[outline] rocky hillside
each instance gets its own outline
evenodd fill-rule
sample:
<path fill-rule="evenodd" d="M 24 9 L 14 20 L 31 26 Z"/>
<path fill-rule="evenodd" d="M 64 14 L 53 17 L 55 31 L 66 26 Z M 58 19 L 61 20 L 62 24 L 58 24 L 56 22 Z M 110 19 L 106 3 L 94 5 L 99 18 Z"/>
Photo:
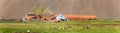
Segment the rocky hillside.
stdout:
<path fill-rule="evenodd" d="M 102 18 L 120 18 L 120 13 L 119 15 L 120 11 L 120 3 L 119 5 L 120 0 L 0 0 L 0 19 L 20 19 L 27 13 L 31 10 L 32 10 L 37 7 L 39 7 L 43 10 L 47 8 L 51 10 L 52 12 L 56 13 L 71 14 L 87 15 L 95 15 Z"/>

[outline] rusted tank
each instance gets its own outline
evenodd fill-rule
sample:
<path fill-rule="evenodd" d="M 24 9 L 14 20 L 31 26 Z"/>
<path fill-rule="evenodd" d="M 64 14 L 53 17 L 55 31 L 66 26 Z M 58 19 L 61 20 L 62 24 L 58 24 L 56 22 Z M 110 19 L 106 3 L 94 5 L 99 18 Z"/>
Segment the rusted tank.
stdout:
<path fill-rule="evenodd" d="M 65 17 L 69 20 L 95 20 L 96 18 L 96 16 L 94 15 L 65 15 Z"/>

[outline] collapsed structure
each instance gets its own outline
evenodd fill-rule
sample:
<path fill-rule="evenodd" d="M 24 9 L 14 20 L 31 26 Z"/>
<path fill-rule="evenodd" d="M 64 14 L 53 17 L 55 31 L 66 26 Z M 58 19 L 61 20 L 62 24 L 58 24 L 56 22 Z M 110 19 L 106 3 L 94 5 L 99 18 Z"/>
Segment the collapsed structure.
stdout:
<path fill-rule="evenodd" d="M 0 19 L 18 19 L 18 20 L 23 18 L 28 12 L 39 6 L 42 6 L 41 7 L 43 11 L 47 6 L 49 2 L 48 0 L 47 1 L 45 0 L 0 0 Z M 45 3 L 45 4 L 44 5 L 44 3 Z M 42 5 L 40 5 L 40 4 L 41 4 Z"/>
<path fill-rule="evenodd" d="M 52 12 L 66 14 L 77 15 L 75 14 L 80 15 L 94 15 L 100 18 L 120 18 L 120 13 L 119 15 L 120 11 L 120 3 L 119 5 L 120 0 L 0 0 L 0 19 L 22 19 L 29 11 L 34 9 L 36 7 L 40 5 L 43 11 L 45 8 L 49 8 Z"/>

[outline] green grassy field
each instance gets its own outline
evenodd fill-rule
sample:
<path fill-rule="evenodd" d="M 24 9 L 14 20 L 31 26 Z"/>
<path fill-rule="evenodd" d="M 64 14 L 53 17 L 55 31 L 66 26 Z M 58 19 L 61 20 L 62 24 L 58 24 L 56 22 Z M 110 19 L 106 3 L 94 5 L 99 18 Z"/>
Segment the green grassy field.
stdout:
<path fill-rule="evenodd" d="M 28 30 L 32 33 L 120 33 L 119 30 L 120 32 L 120 21 L 116 20 L 91 20 L 89 21 L 69 21 L 57 23 L 48 22 L 38 21 L 28 21 L 24 22 L 16 21 L 0 21 L 0 33 L 10 33 L 14 32 L 23 33 L 27 32 Z"/>

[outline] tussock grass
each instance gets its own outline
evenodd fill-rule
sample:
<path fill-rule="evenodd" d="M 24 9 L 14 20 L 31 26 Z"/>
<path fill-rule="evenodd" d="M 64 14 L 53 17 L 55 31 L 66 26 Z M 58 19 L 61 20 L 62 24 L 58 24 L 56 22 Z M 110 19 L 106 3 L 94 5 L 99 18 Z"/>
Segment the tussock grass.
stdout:
<path fill-rule="evenodd" d="M 117 31 L 120 31 L 120 29 L 119 25 L 117 26 L 113 26 L 109 25 L 103 26 L 99 25 L 101 26 L 97 25 L 99 26 L 94 26 L 91 24 L 120 24 L 120 22 L 115 20 L 89 20 L 87 21 L 71 21 L 56 23 L 47 22 L 39 21 L 27 21 L 23 22 L 15 21 L 0 21 L 0 33 L 5 33 L 18 32 L 27 32 L 27 30 L 30 30 L 32 32 L 47 33 L 120 33 Z"/>

